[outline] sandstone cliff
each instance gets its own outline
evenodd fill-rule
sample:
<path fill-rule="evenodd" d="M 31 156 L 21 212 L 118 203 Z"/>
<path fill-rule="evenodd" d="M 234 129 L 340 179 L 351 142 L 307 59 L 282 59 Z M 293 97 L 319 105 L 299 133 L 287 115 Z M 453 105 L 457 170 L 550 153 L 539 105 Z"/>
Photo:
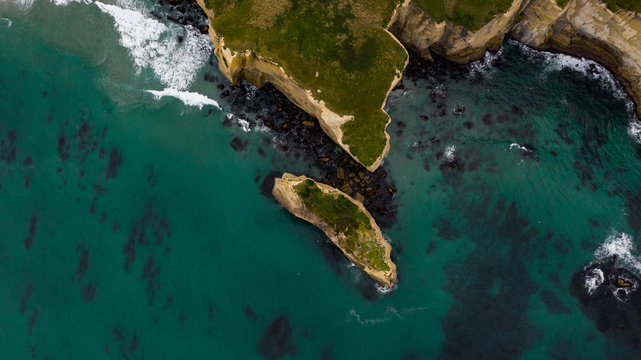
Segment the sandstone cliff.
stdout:
<path fill-rule="evenodd" d="M 397 10 L 388 29 L 405 45 L 425 59 L 431 60 L 433 52 L 453 62 L 466 63 L 482 58 L 486 51 L 497 50 L 506 35 L 529 46 L 541 50 L 549 50 L 592 59 L 605 66 L 616 75 L 637 106 L 637 114 L 641 118 L 641 15 L 629 11 L 621 10 L 614 13 L 598 0 L 570 0 L 564 8 L 559 7 L 555 0 L 515 0 L 510 9 L 506 13 L 498 15 L 486 25 L 477 31 L 469 31 L 448 21 L 438 23 L 410 0 L 406 0 Z"/>
<path fill-rule="evenodd" d="M 383 237 L 381 232 L 375 221 L 361 203 L 351 198 L 346 194 L 323 183 L 314 183 L 322 192 L 335 197 L 341 195 L 357 206 L 358 210 L 368 218 L 371 226 L 369 229 L 358 229 L 358 242 L 374 242 L 376 246 L 383 248 L 382 259 L 387 266 L 387 270 L 380 270 L 368 264 L 366 259 L 360 258 L 344 248 L 345 232 L 337 231 L 334 224 L 328 223 L 307 207 L 295 187 L 309 179 L 304 176 L 295 176 L 291 174 L 285 173 L 281 178 L 276 178 L 272 192 L 277 201 L 296 216 L 313 224 L 321 229 L 335 245 L 339 247 L 352 263 L 383 286 L 391 288 L 397 280 L 396 266 L 390 259 L 391 246 Z"/>

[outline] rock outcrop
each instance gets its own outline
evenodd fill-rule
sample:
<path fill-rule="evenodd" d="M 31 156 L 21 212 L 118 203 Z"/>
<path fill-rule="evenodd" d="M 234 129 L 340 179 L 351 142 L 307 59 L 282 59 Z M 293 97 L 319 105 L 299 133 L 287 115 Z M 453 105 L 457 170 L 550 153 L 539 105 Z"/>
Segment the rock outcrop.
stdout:
<path fill-rule="evenodd" d="M 361 203 L 351 198 L 341 191 L 324 184 L 315 182 L 304 176 L 296 176 L 286 173 L 281 178 L 275 178 L 272 193 L 279 203 L 296 216 L 311 223 L 321 229 L 330 239 L 334 244 L 340 248 L 349 260 L 365 273 L 387 288 L 391 288 L 397 279 L 396 265 L 390 260 L 391 246 L 383 237 L 381 232 L 375 221 Z M 370 228 L 360 227 L 356 229 L 343 229 L 337 230 L 337 224 L 328 223 L 321 215 L 314 212 L 306 205 L 298 187 L 306 181 L 311 181 L 323 194 L 332 196 L 334 198 L 344 197 L 357 207 L 358 212 L 365 215 L 369 220 Z M 374 247 L 382 249 L 380 256 L 386 269 L 380 269 L 370 263 L 367 258 L 358 255 L 359 251 L 349 251 L 346 247 L 346 235 L 352 230 L 357 236 L 359 244 L 370 243 L 370 248 Z M 344 216 L 338 213 L 339 217 Z"/>

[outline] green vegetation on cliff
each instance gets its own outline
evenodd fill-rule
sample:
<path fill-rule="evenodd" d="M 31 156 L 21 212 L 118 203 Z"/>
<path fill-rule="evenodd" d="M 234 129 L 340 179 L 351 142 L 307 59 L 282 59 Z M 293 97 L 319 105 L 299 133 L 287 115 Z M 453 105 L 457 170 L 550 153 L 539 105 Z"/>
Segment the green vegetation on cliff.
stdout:
<path fill-rule="evenodd" d="M 388 118 L 381 108 L 393 80 L 403 68 L 407 57 L 405 49 L 384 29 L 398 2 L 391 0 L 337 0 L 315 1 L 293 0 L 207 0 L 206 5 L 213 10 L 215 17 L 212 22 L 213 29 L 225 39 L 225 46 L 237 51 L 253 50 L 265 58 L 277 63 L 304 88 L 311 90 L 314 97 L 325 102 L 327 107 L 340 115 L 353 115 L 355 119 L 343 125 L 343 142 L 348 145 L 352 154 L 366 166 L 372 165 L 382 153 L 386 145 L 385 128 Z"/>
<path fill-rule="evenodd" d="M 479 29 L 492 20 L 497 14 L 506 12 L 512 4 L 514 0 L 413 0 L 418 6 L 438 21 L 449 20 L 458 25 L 461 25 L 472 31 Z"/>
<path fill-rule="evenodd" d="M 319 188 L 313 180 L 307 179 L 293 188 L 301 198 L 306 207 L 334 230 L 336 234 L 343 234 L 345 238 L 339 241 L 343 250 L 374 269 L 387 272 L 391 268 L 385 261 L 385 250 L 383 246 L 377 243 L 376 235 L 368 216 L 360 210 L 358 206 L 341 194 L 326 194 Z"/>
<path fill-rule="evenodd" d="M 622 9 L 627 10 L 633 11 L 641 13 L 641 0 L 600 0 L 605 3 L 610 10 L 615 12 Z M 563 8 L 568 4 L 570 0 L 556 0 L 558 5 Z"/>
<path fill-rule="evenodd" d="M 608 8 L 613 11 L 617 11 L 622 9 L 629 10 L 641 13 L 641 0 L 604 0 L 603 2 L 607 4 Z"/>

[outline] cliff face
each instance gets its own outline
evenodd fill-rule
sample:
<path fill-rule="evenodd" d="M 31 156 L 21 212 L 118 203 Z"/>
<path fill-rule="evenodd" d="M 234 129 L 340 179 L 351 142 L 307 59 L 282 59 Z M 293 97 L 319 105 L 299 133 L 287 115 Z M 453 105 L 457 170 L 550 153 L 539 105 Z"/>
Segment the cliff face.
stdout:
<path fill-rule="evenodd" d="M 598 61 L 615 74 L 637 105 L 637 113 L 641 119 L 641 15 L 623 10 L 614 13 L 598 0 L 570 0 L 564 8 L 560 8 L 554 0 L 515 0 L 507 12 L 498 15 L 479 30 L 472 31 L 448 21 L 437 22 L 410 0 L 406 0 L 397 6 L 388 25 L 389 33 L 407 48 L 432 61 L 431 51 L 453 62 L 466 63 L 482 58 L 487 50 L 497 50 L 507 35 L 531 47 L 542 50 L 550 50 L 588 58 Z M 343 125 L 355 118 L 351 115 L 338 114 L 327 107 L 323 101 L 316 99 L 311 91 L 301 86 L 277 64 L 262 57 L 253 51 L 237 52 L 225 47 L 225 40 L 210 26 L 209 31 L 222 74 L 234 84 L 244 78 L 258 87 L 270 82 L 299 107 L 318 119 L 323 130 L 340 146 L 357 161 L 363 164 L 350 150 L 344 140 Z M 376 170 L 389 151 L 390 136 L 385 132 L 385 147 L 373 164 L 364 164 L 369 171 Z M 204 0 L 196 0 L 211 20 L 215 16 L 204 4 Z M 390 91 L 394 88 L 402 76 L 398 73 L 391 83 Z"/>
<path fill-rule="evenodd" d="M 389 31 L 410 49 L 426 59 L 431 60 L 430 50 L 451 61 L 459 63 L 467 63 L 482 58 L 487 50 L 498 50 L 505 36 L 510 30 L 518 16 L 529 0 L 515 0 L 507 12 L 498 15 L 486 25 L 476 31 L 468 31 L 465 27 L 454 24 L 448 21 L 437 22 L 414 3 L 410 0 L 406 0 L 397 9 L 389 26 Z"/>
<path fill-rule="evenodd" d="M 397 10 L 388 28 L 403 44 L 426 59 L 432 60 L 431 51 L 453 62 L 466 63 L 482 58 L 487 50 L 497 50 L 506 35 L 531 47 L 541 50 L 549 50 L 592 59 L 602 64 L 615 74 L 637 105 L 637 114 L 641 119 L 641 15 L 623 10 L 614 13 L 598 0 L 572 0 L 561 9 L 554 0 L 515 0 L 507 13 L 497 15 L 493 20 L 479 30 L 471 32 L 448 21 L 438 23 L 410 0 L 406 0 Z"/>
<path fill-rule="evenodd" d="M 345 236 L 341 233 L 337 233 L 332 225 L 327 223 L 316 214 L 306 207 L 301 197 L 294 187 L 309 179 L 304 176 L 297 177 L 291 174 L 286 173 L 280 178 L 276 178 L 272 192 L 277 201 L 296 216 L 311 223 L 321 229 L 330 239 L 335 245 L 339 247 L 352 263 L 383 286 L 391 288 L 397 280 L 397 276 L 396 265 L 392 262 L 390 257 L 391 251 L 391 246 L 383 237 L 379 228 L 369 213 L 360 202 L 352 199 L 347 195 L 340 191 L 322 183 L 315 183 L 322 192 L 326 194 L 343 196 L 357 206 L 359 210 L 369 218 L 373 233 L 374 238 L 366 241 L 373 241 L 384 249 L 382 256 L 389 269 L 385 271 L 379 270 L 365 263 L 363 259 L 358 258 L 353 254 L 346 250 L 341 244 Z M 361 230 L 359 235 L 363 235 Z M 361 241 L 364 241 L 361 236 Z"/>
<path fill-rule="evenodd" d="M 641 119 L 641 15 L 629 11 L 621 10 L 614 13 L 598 0 L 571 0 L 564 9 L 559 8 L 553 0 L 532 0 L 523 12 L 523 19 L 512 27 L 509 36 L 531 47 L 543 50 L 550 50 L 593 59 L 605 66 L 616 75 L 637 106 L 637 114 Z"/>

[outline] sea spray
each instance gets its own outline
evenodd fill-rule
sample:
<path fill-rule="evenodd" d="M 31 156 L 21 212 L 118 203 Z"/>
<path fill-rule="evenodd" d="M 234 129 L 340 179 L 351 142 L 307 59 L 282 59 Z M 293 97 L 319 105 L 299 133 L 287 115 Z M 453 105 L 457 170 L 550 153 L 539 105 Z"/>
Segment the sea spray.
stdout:
<path fill-rule="evenodd" d="M 119 44 L 127 49 L 139 73 L 146 68 L 151 68 L 163 85 L 179 90 L 184 90 L 191 85 L 200 69 L 206 62 L 212 50 L 212 46 L 209 38 L 190 26 L 183 27 L 173 24 L 168 26 L 154 19 L 147 17 L 141 12 L 99 2 L 94 2 L 100 9 L 114 19 L 116 28 L 120 35 Z M 177 40 L 177 33 L 183 34 L 185 28 L 184 39 L 182 43 Z"/>

